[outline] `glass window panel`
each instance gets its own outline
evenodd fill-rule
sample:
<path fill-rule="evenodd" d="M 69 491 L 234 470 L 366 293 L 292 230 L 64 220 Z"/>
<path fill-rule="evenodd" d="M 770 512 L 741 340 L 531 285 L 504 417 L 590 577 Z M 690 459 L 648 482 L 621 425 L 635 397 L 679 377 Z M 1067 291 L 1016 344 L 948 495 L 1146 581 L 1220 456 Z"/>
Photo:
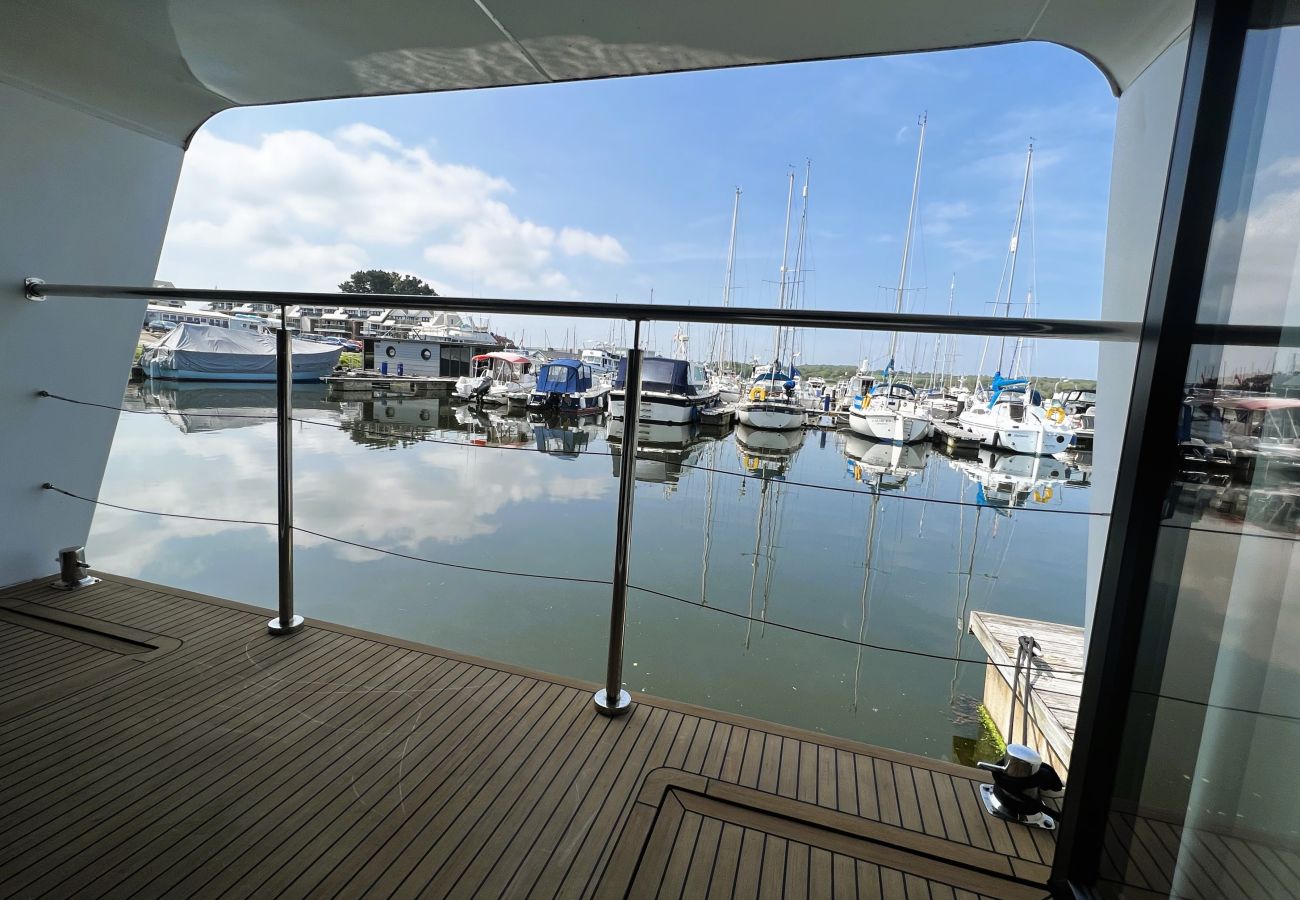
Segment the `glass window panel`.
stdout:
<path fill-rule="evenodd" d="M 1172 476 L 1164 509 L 1143 632 L 1099 886 L 1104 896 L 1131 896 L 1137 888 L 1162 896 L 1293 896 L 1300 857 L 1300 663 L 1300 430 L 1300 347 L 1200 345 L 1191 349 Z M 1300 26 L 1251 31 L 1247 39 L 1198 316 L 1202 323 L 1294 326 L 1300 319 L 1300 90 Z"/>

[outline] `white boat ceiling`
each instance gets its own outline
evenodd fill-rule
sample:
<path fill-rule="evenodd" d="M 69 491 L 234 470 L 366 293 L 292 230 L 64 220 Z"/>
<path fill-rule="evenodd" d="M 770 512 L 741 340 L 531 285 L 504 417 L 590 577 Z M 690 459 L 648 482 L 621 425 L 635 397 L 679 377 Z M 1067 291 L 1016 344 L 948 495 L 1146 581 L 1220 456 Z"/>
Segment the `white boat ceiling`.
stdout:
<path fill-rule="evenodd" d="M 907 0 L 869 0 L 791 5 L 783 0 L 657 0 L 647 3 L 583 0 L 539 3 L 534 0 L 386 0 L 381 3 L 327 0 L 0 0 L 0 80 L 67 102 L 103 118 L 182 146 L 209 116 L 230 107 L 325 98 L 468 89 L 962 47 L 1035 40 L 1068 45 L 1094 61 L 1118 95 L 1189 25 L 1192 0 Z"/>

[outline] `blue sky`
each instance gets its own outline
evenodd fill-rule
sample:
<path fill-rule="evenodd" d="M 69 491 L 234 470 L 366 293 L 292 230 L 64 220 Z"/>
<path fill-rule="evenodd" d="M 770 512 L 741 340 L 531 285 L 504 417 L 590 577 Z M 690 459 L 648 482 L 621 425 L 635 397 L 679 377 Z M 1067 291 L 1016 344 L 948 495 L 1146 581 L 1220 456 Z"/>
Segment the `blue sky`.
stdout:
<path fill-rule="evenodd" d="M 184 169 L 158 276 L 183 285 L 328 290 L 356 267 L 412 271 L 445 290 L 470 295 L 635 300 L 719 304 L 734 188 L 743 188 L 735 303 L 775 305 L 788 166 L 812 160 L 807 304 L 819 308 L 892 309 L 921 111 L 929 118 L 909 309 L 941 313 L 946 307 L 949 277 L 957 275 L 956 311 L 988 314 L 1006 253 L 1027 143 L 1035 139 L 1034 252 L 1026 221 L 1017 292 L 1020 301 L 1035 257 L 1039 314 L 1094 319 L 1099 311 L 1115 100 L 1101 73 L 1074 52 L 1042 43 L 938 53 L 444 94 L 332 101 L 227 111 L 203 126 Z M 862 355 L 883 356 L 886 337 L 823 332 L 804 337 L 804 362 L 853 363 Z M 1036 358 L 1040 374 L 1094 375 L 1095 344 L 1040 345 Z M 493 329 L 536 343 L 559 343 L 571 322 L 498 318 Z M 980 345 L 963 340 L 958 369 L 975 370 Z M 577 325 L 579 340 L 608 336 L 608 325 Z M 738 339 L 756 354 L 771 338 L 753 332 Z M 666 351 L 673 327 L 660 325 L 653 338 Z M 702 351 L 708 335 L 696 326 L 692 345 Z"/>

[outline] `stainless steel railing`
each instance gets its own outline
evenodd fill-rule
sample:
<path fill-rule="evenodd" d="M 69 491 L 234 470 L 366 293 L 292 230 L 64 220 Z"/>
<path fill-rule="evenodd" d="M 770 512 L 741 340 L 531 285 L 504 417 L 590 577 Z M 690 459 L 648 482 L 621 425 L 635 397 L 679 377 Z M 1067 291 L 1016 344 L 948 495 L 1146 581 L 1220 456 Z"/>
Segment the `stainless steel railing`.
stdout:
<path fill-rule="evenodd" d="M 1124 322 L 925 315 L 842 311 L 756 309 L 654 304 L 325 293 L 294 293 L 51 283 L 30 277 L 24 281 L 24 296 L 36 302 L 52 297 L 138 300 L 148 298 L 272 303 L 280 308 L 281 326 L 277 334 L 277 462 L 278 616 L 268 622 L 268 631 L 281 636 L 302 629 L 304 619 L 294 612 L 292 452 L 292 369 L 291 336 L 286 324 L 286 308 L 297 305 L 419 309 L 626 320 L 633 325 L 633 344 L 628 350 L 627 385 L 639 385 L 641 367 L 640 328 L 644 322 L 667 321 L 853 330 L 895 330 L 912 332 L 1132 342 L 1139 338 L 1139 325 Z M 621 686 L 635 481 L 640 392 L 628 390 L 625 397 L 623 443 L 620 470 L 608 654 L 605 685 L 593 698 L 599 712 L 617 716 L 631 709 L 631 697 Z"/>

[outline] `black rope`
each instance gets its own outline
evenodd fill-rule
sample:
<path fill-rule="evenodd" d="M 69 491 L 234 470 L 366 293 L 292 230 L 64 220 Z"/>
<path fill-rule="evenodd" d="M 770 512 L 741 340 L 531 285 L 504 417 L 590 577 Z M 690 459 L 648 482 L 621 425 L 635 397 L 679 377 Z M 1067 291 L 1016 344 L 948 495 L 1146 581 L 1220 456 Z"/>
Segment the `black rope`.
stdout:
<path fill-rule="evenodd" d="M 612 585 L 609 580 L 513 571 L 451 562 L 416 556 L 348 540 L 297 526 L 293 526 L 293 530 L 334 542 L 379 553 L 437 566 L 500 575 L 536 579 L 605 585 Z M 191 515 L 144 509 L 115 504 L 81 495 L 58 487 L 47 482 L 42 487 L 68 497 L 92 504 L 135 513 L 161 517 L 269 527 L 276 527 L 277 523 L 262 521 Z"/>
<path fill-rule="evenodd" d="M 157 416 L 180 415 L 195 417 L 234 418 L 254 419 L 266 421 L 274 421 L 276 417 L 272 415 L 255 414 L 194 412 L 175 410 L 159 410 L 137 409 L 70 398 L 44 390 L 37 391 L 37 397 L 55 399 L 77 405 L 139 415 L 153 415 Z"/>
<path fill-rule="evenodd" d="M 98 505 L 129 512 L 168 518 L 217 522 L 230 524 L 249 525 L 269 527 L 276 527 L 277 523 L 264 521 L 226 518 L 175 513 L 143 509 L 121 505 L 83 496 L 56 486 L 51 483 L 47 482 L 41 485 L 43 489 L 53 491 L 68 497 Z"/>
<path fill-rule="evenodd" d="M 476 566 L 431 559 L 373 546 L 294 526 L 293 530 L 345 545 L 407 560 L 444 567 L 497 575 L 535 579 L 610 586 L 613 582 L 611 580 L 515 571 Z"/>

